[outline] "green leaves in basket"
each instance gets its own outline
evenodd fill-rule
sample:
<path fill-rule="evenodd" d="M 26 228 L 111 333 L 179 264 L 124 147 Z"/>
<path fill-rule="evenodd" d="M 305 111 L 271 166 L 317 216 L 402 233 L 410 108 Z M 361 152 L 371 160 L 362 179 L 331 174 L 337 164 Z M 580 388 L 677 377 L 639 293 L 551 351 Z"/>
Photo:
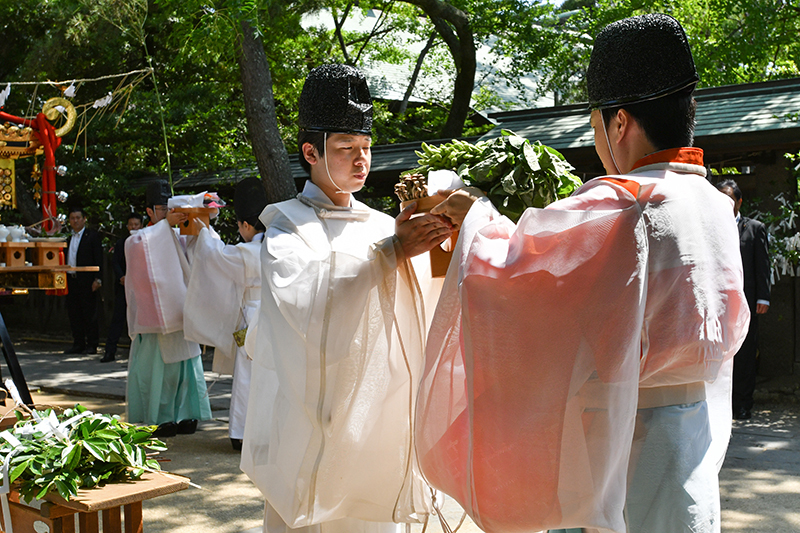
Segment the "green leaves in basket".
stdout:
<path fill-rule="evenodd" d="M 39 430 L 30 419 L 23 419 L 21 413 L 17 412 L 18 421 L 12 429 L 8 430 L 19 442 L 19 446 L 14 446 L 5 439 L 0 439 L 0 456 L 4 459 L 13 452 L 9 465 L 9 481 L 17 484 L 21 497 L 28 502 L 35 498 L 42 498 L 51 491 L 55 491 L 66 500 L 77 494 L 78 489 L 100 486 L 106 483 L 138 479 L 146 470 L 160 470 L 158 462 L 147 456 L 147 451 L 162 451 L 166 449 L 164 443 L 151 437 L 156 426 L 137 426 L 123 422 L 119 417 L 93 413 L 77 420 L 64 430 L 65 437 Z M 61 415 L 57 415 L 50 409 L 35 412 L 43 419 L 54 417 L 60 423 L 87 411 L 79 404 L 72 409 L 65 410 Z"/>
<path fill-rule="evenodd" d="M 467 185 L 476 187 L 484 191 L 499 211 L 516 222 L 527 207 L 543 207 L 557 200 L 568 196 L 581 185 L 580 179 L 570 172 L 573 168 L 558 151 L 539 142 L 532 143 L 510 131 L 503 130 L 500 137 L 472 144 L 458 139 L 435 147 L 422 142 L 422 151 L 417 151 L 419 167 L 403 174 L 426 174 L 432 170 L 453 170 Z"/>

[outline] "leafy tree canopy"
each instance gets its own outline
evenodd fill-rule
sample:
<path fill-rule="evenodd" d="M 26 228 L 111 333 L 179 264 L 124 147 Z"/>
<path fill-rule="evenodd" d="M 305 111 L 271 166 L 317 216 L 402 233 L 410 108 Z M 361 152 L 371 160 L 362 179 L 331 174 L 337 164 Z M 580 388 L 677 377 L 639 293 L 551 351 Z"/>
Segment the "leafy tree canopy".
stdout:
<path fill-rule="evenodd" d="M 278 131 L 289 152 L 295 151 L 297 100 L 306 74 L 313 67 L 333 60 L 362 66 L 377 63 L 418 66 L 418 80 L 448 73 L 452 84 L 463 66 L 458 46 L 468 44 L 467 29 L 475 47 L 486 47 L 497 58 L 493 66 L 502 82 L 519 87 L 521 76 L 537 71 L 541 78 L 540 93 L 556 91 L 561 102 L 585 101 L 583 78 L 595 34 L 611 21 L 645 12 L 666 12 L 678 18 L 687 30 L 703 85 L 712 86 L 798 76 L 800 57 L 800 9 L 788 0 L 655 0 L 568 0 L 557 7 L 531 0 L 328 0 L 17 0 L 0 3 L 0 31 L 15 38 L 0 41 L 0 90 L 4 82 L 59 80 L 98 77 L 152 67 L 156 76 L 146 76 L 117 111 L 98 114 L 85 128 L 77 127 L 64 138 L 56 160 L 70 169 L 57 183 L 76 201 L 86 204 L 93 223 L 110 233 L 117 231 L 131 205 L 142 210 L 142 191 L 129 191 L 129 181 L 143 175 L 167 173 L 166 136 L 173 174 L 252 167 L 254 159 L 245 114 L 240 66 L 236 61 L 243 20 L 251 25 L 263 44 L 271 72 Z M 427 94 L 429 105 L 398 108 L 386 102 L 376 102 L 375 144 L 438 138 L 460 90 L 453 84 Z M 28 116 L 38 111 L 47 98 L 61 95 L 57 87 L 44 83 L 37 86 L 14 85 L 3 111 Z M 77 85 L 76 102 L 92 102 L 132 80 L 113 79 Z M 473 107 L 499 103 L 481 77 L 465 82 Z M 309 27 L 302 18 L 325 8 L 334 20 L 334 27 Z M 32 224 L 37 214 L 29 194 L 20 213 L 2 213 L 4 223 L 16 217 Z M 377 15 L 373 29 L 354 31 L 346 20 L 371 11 Z M 17 169 L 24 189 L 32 164 L 31 158 L 18 161 Z M 478 133 L 467 124 L 464 134 Z M 424 55 L 415 51 L 430 43 Z M 477 100 L 472 89 L 481 86 Z"/>
<path fill-rule="evenodd" d="M 561 34 L 560 50 L 543 61 L 543 67 L 548 79 L 547 88 L 561 93 L 566 102 L 586 101 L 585 86 L 583 77 L 589 60 L 593 38 L 607 24 L 623 18 L 646 13 L 664 13 L 674 16 L 685 27 L 700 78 L 700 87 L 708 87 L 757 82 L 800 76 L 800 41 L 796 38 L 800 33 L 800 7 L 789 0 L 658 0 L 651 2 L 636 0 L 568 0 L 560 6 L 556 25 L 552 29 Z"/>

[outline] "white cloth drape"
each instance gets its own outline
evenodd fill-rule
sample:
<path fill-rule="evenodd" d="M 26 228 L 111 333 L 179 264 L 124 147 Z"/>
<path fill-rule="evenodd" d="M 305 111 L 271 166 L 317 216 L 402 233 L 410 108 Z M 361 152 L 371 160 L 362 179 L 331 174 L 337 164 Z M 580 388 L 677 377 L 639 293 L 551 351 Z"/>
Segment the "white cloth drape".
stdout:
<path fill-rule="evenodd" d="M 237 346 L 233 336 L 233 332 L 247 327 L 256 320 L 261 284 L 260 259 L 261 237 L 252 242 L 226 245 L 212 228 L 202 228 L 198 236 L 193 251 L 192 269 L 184 309 L 184 332 L 186 338 L 202 344 L 214 346 L 213 372 L 233 375 L 229 416 L 229 434 L 231 438 L 242 439 L 244 431 L 251 378 L 251 363 L 243 347 Z M 261 412 L 272 411 L 272 400 L 268 399 L 265 391 L 265 400 L 260 407 Z M 274 399 L 274 386 L 271 390 Z"/>
<path fill-rule="evenodd" d="M 184 324 L 184 303 L 191 269 L 186 250 L 194 242 L 188 243 L 163 220 L 155 224 L 132 233 L 125 243 L 126 262 L 128 266 L 125 287 L 127 306 L 128 327 L 131 338 L 138 334 L 153 333 L 161 335 L 160 340 L 162 355 L 166 363 L 176 363 L 199 355 L 199 348 L 196 343 L 185 341 L 182 331 Z"/>

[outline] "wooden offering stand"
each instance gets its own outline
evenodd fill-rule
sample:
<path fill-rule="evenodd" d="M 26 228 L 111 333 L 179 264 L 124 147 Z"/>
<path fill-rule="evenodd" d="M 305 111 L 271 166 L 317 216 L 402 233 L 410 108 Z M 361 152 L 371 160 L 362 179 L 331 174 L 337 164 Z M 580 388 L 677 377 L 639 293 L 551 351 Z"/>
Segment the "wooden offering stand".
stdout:
<path fill-rule="evenodd" d="M 197 219 L 204 224 L 207 228 L 210 223 L 210 217 L 217 208 L 199 207 L 178 207 L 173 210 L 179 213 L 186 213 L 189 218 L 183 223 L 179 225 L 181 235 L 198 235 L 200 230 L 203 227 L 193 221 Z"/>
<path fill-rule="evenodd" d="M 110 483 L 102 487 L 90 489 L 80 489 L 77 496 L 69 501 L 64 500 L 57 493 L 46 496 L 44 501 L 35 501 L 28 505 L 21 501 L 18 494 L 12 490 L 9 499 L 12 526 L 15 533 L 38 533 L 44 531 L 52 533 L 143 533 L 142 501 L 183 490 L 189 487 L 188 478 L 172 474 L 157 472 L 144 474 L 140 480 L 120 483 Z M 0 523 L 2 533 L 6 531 L 1 512 Z M 100 515 L 102 515 L 102 529 L 100 525 Z"/>
<path fill-rule="evenodd" d="M 0 242 L 0 262 L 4 262 L 7 267 L 16 267 L 25 266 L 26 258 L 26 249 L 35 247 L 35 243 L 27 242 Z"/>
<path fill-rule="evenodd" d="M 63 250 L 67 244 L 62 240 L 48 240 L 31 242 L 0 242 L 0 263 L 5 263 L 5 266 L 0 266 L 0 287 L 13 290 L 42 289 L 64 289 L 67 285 L 67 272 L 99 272 L 99 266 L 73 267 L 63 264 Z M 26 258 L 31 263 L 26 265 Z M 29 249 L 33 253 L 26 253 Z"/>
<path fill-rule="evenodd" d="M 452 250 L 458 237 L 458 232 L 455 232 L 451 237 L 440 245 L 433 248 L 429 251 L 432 277 L 445 277 L 453 254 Z M 401 203 L 401 210 L 413 202 L 417 202 L 415 213 L 426 213 L 445 200 L 442 196 L 435 195 L 402 202 Z"/>

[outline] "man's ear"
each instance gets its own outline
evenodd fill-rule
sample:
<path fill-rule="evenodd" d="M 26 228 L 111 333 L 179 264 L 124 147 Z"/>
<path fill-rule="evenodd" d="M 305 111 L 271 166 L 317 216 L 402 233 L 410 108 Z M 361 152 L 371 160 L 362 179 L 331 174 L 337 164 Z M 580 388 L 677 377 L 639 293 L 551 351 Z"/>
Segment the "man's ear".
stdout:
<path fill-rule="evenodd" d="M 616 124 L 612 125 L 617 129 L 617 142 L 621 141 L 625 136 L 631 134 L 631 129 L 634 123 L 633 117 L 626 109 L 619 109 L 614 118 L 616 118 Z"/>
<path fill-rule="evenodd" d="M 150 221 L 154 221 L 155 220 L 155 216 L 154 211 L 152 208 L 148 207 L 146 207 L 146 213 Z"/>
<path fill-rule="evenodd" d="M 307 142 L 303 144 L 301 148 L 301 152 L 303 156 L 310 165 L 315 165 L 319 160 L 319 155 L 316 149 L 312 144 Z"/>

